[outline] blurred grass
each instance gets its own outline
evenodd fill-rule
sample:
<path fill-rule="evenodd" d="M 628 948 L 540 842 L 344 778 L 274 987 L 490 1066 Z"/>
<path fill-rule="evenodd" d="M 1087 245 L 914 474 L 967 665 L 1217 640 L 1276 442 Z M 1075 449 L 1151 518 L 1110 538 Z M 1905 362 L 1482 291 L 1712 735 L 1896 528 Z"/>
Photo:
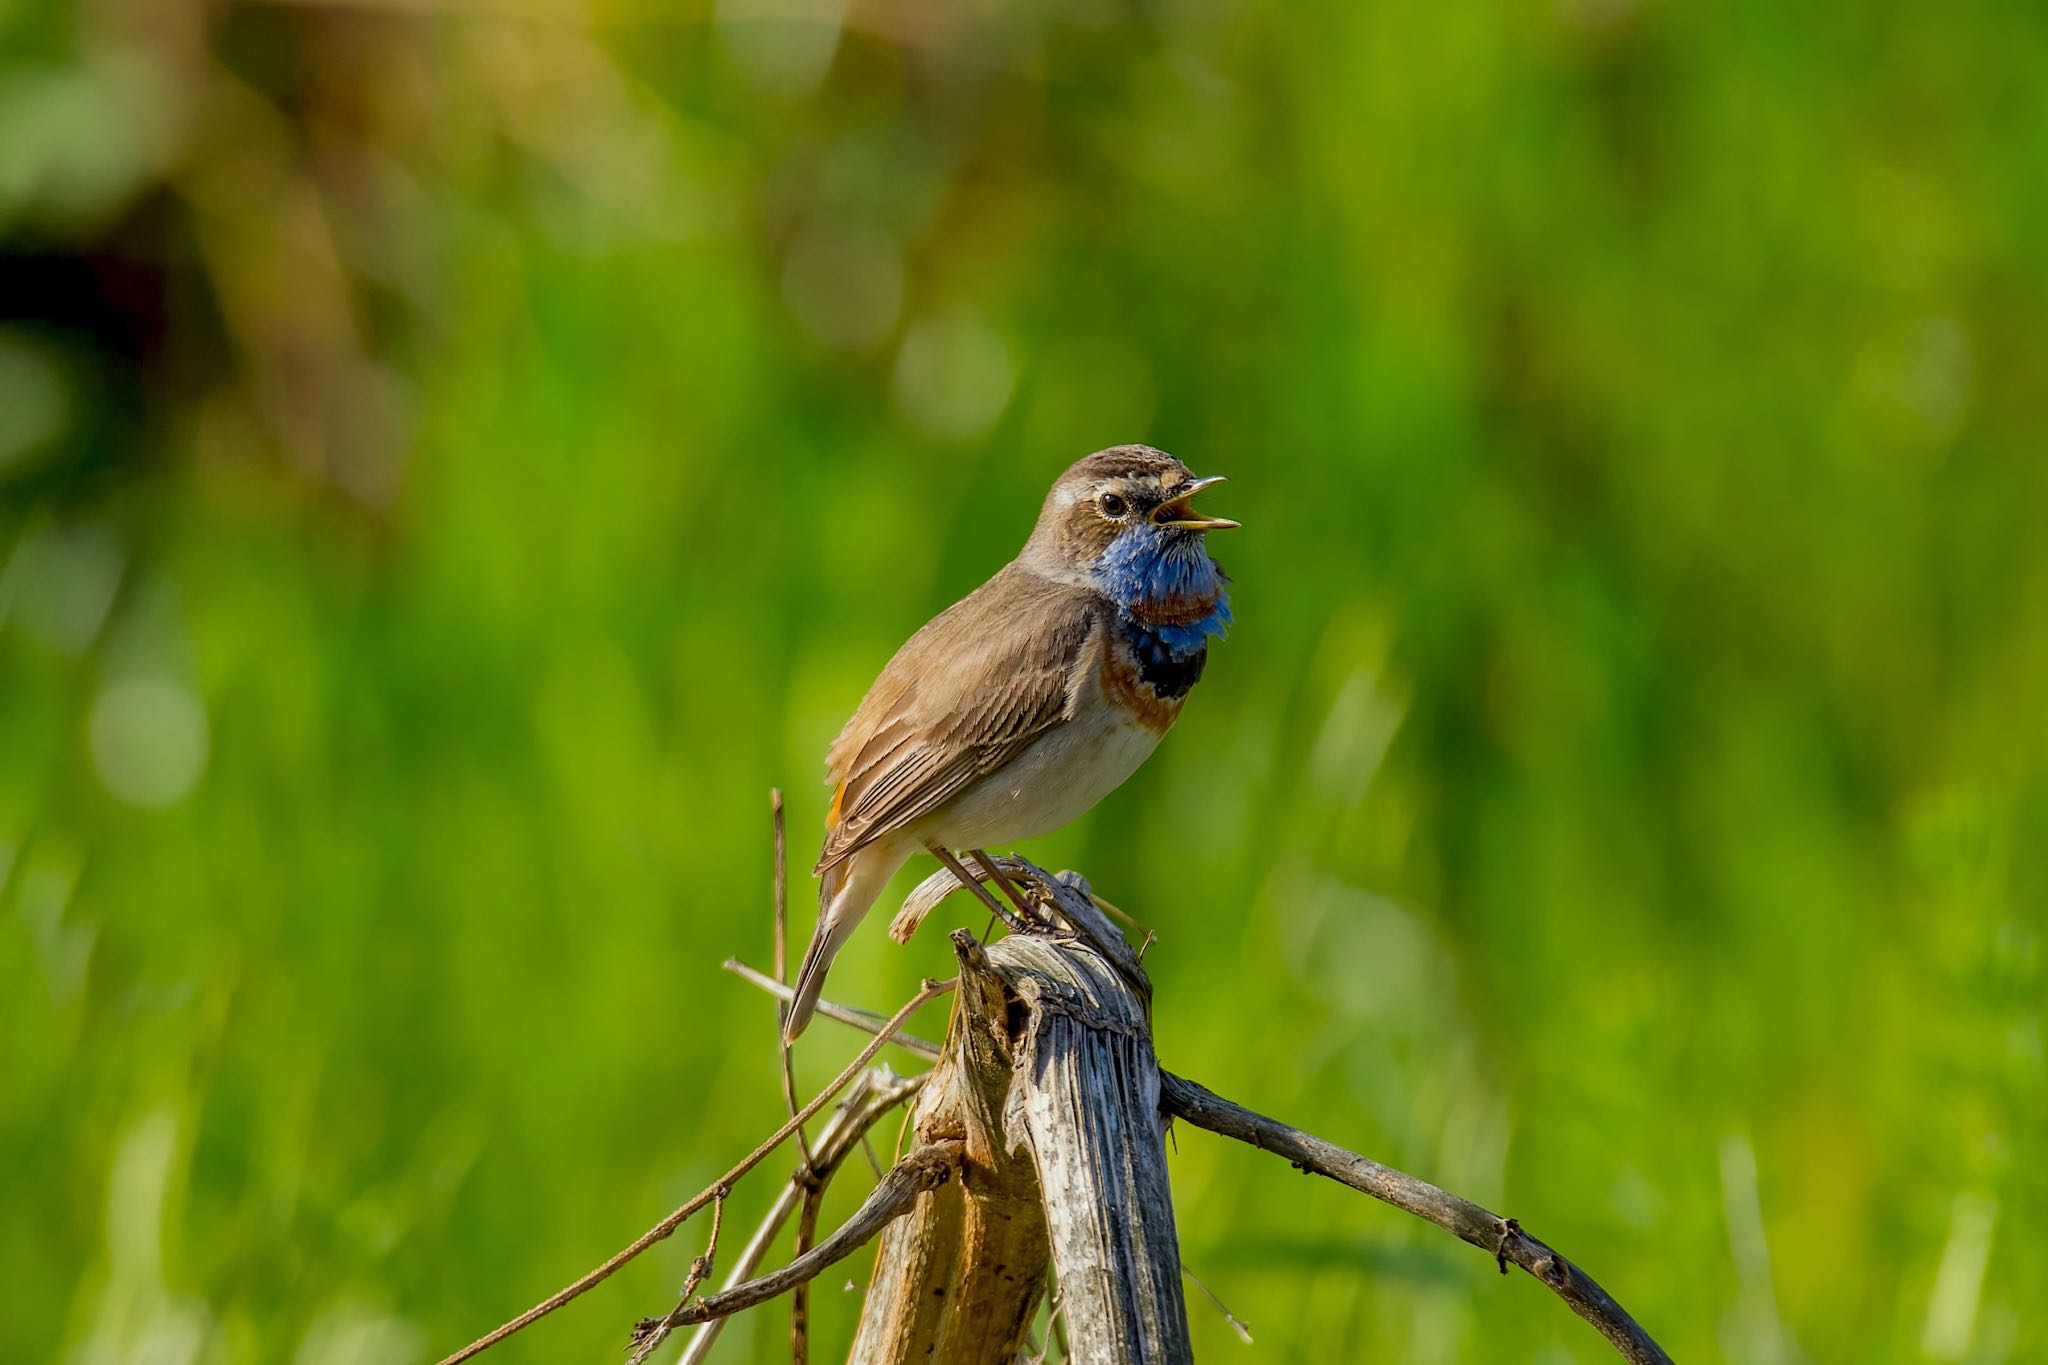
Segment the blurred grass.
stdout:
<path fill-rule="evenodd" d="M 1153 924 L 1162 1056 L 1219 1090 L 1512 1212 L 1602 1278 L 1681 1359 L 2019 1362 L 2048 1355 L 2048 1258 L 2026 1232 L 2048 1216 L 2041 937 L 2048 894 L 2048 469 L 2039 450 L 2048 359 L 2048 24 L 2015 6 L 1718 6 L 1574 0 L 1543 7 L 852 7 L 845 23 L 762 21 L 762 9 L 106 4 L 0 7 L 0 1201 L 0 1360 L 431 1360 L 579 1273 L 718 1172 L 776 1121 L 768 1008 L 716 963 L 767 954 L 767 787 L 788 786 L 799 873 L 823 808 L 819 756 L 873 672 L 908 631 L 1013 554 L 1053 473 L 1092 447 L 1143 438 L 1223 473 L 1238 621 L 1173 740 L 1089 820 L 1032 847 Z M 1550 1298 L 1426 1229 L 1185 1132 L 1173 1160 L 1188 1262 L 1255 1330 L 1248 1350 L 1202 1302 L 1190 1306 L 1203 1357 L 1602 1360 L 1605 1348 Z M 693 1229 L 499 1356 L 599 1359 L 675 1287 L 701 1233 Z M 945 962 L 938 937 L 898 951 L 874 935 L 846 955 L 834 991 L 885 1008 Z M 730 1359 L 778 1359 L 783 1326 L 771 1312 L 727 1335 Z M 823 1295 L 823 1351 L 843 1347 L 857 1304 Z M 821 1079 L 854 1044 L 823 1031 L 800 1060 Z"/>

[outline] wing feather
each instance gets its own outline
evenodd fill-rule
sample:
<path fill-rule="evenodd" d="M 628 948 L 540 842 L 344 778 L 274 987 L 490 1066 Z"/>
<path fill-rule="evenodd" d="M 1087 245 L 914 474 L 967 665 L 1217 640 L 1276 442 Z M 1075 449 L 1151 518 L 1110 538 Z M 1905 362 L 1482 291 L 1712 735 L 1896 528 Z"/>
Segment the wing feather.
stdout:
<path fill-rule="evenodd" d="M 1088 591 L 1050 581 L 1011 566 L 919 630 L 891 660 L 830 750 L 828 780 L 837 784 L 834 813 L 815 873 L 823 871 L 859 849 L 931 813 L 978 778 L 1001 767 L 1041 733 L 1074 713 L 1091 638 L 1100 625 L 1100 606 Z"/>

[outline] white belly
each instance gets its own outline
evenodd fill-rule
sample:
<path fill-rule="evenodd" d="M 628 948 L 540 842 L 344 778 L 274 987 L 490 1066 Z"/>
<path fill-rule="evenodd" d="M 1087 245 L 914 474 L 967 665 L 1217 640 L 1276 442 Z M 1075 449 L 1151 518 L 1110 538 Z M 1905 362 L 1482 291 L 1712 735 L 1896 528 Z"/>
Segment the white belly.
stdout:
<path fill-rule="evenodd" d="M 1099 698 L 1070 721 L 1042 736 L 1000 769 L 982 778 L 917 826 L 918 835 L 956 849 L 982 847 L 1030 838 L 1058 829 L 1084 813 L 1131 775 L 1155 749 L 1161 737 L 1103 701 Z"/>

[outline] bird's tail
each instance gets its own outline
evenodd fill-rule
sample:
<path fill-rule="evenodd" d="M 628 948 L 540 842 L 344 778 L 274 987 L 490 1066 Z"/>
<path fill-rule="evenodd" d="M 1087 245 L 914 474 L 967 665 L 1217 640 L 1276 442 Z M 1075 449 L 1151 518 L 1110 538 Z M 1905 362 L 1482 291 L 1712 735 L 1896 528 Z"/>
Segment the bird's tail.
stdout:
<path fill-rule="evenodd" d="M 783 1028 L 784 1042 L 793 1043 L 807 1027 L 814 1013 L 826 976 L 835 957 L 854 927 L 852 922 L 843 920 L 835 923 L 828 911 L 821 911 L 820 919 L 795 979 L 794 994 Z"/>
<path fill-rule="evenodd" d="M 783 1028 L 784 1040 L 793 1043 L 811 1021 L 828 971 L 837 954 L 893 876 L 909 856 L 910 846 L 891 843 L 866 847 L 824 871 L 820 889 L 820 909 L 817 927 L 795 978 L 794 994 Z"/>

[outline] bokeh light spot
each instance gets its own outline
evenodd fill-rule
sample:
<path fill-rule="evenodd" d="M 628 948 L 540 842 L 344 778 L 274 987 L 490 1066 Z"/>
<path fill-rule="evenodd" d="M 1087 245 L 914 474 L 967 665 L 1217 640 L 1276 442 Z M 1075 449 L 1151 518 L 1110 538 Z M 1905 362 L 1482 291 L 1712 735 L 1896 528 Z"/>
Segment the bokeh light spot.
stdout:
<path fill-rule="evenodd" d="M 716 13 L 721 42 L 736 68 L 758 89 L 791 98 L 809 95 L 822 83 L 838 47 L 845 14 L 845 0 L 721 0 Z"/>
<path fill-rule="evenodd" d="M 139 677 L 116 682 L 102 692 L 93 706 L 89 733 L 92 756 L 101 781 L 114 796 L 131 805 L 148 808 L 168 807 L 185 798 L 197 782 L 207 761 L 210 737 L 205 712 L 191 691 L 178 682 L 158 677 Z"/>
<path fill-rule="evenodd" d="M 784 298 L 799 323 L 819 343 L 844 350 L 867 350 L 886 340 L 895 326 L 902 303 L 904 279 L 900 253 L 885 234 L 843 222 L 815 226 L 798 237 L 785 260 L 782 282 Z"/>
<path fill-rule="evenodd" d="M 46 647 L 71 656 L 81 653 L 97 638 L 120 583 L 126 556 L 112 531 L 100 523 L 45 529 L 24 539 L 0 580 L 0 619 L 6 615 L 5 604 L 11 603 L 24 632 Z"/>
<path fill-rule="evenodd" d="M 987 433 L 1008 405 L 1015 379 L 1005 343 L 986 319 L 975 313 L 961 312 L 924 319 L 914 325 L 905 339 L 894 371 L 893 390 L 897 403 L 910 422 L 925 434 L 942 440 L 967 441 Z"/>

